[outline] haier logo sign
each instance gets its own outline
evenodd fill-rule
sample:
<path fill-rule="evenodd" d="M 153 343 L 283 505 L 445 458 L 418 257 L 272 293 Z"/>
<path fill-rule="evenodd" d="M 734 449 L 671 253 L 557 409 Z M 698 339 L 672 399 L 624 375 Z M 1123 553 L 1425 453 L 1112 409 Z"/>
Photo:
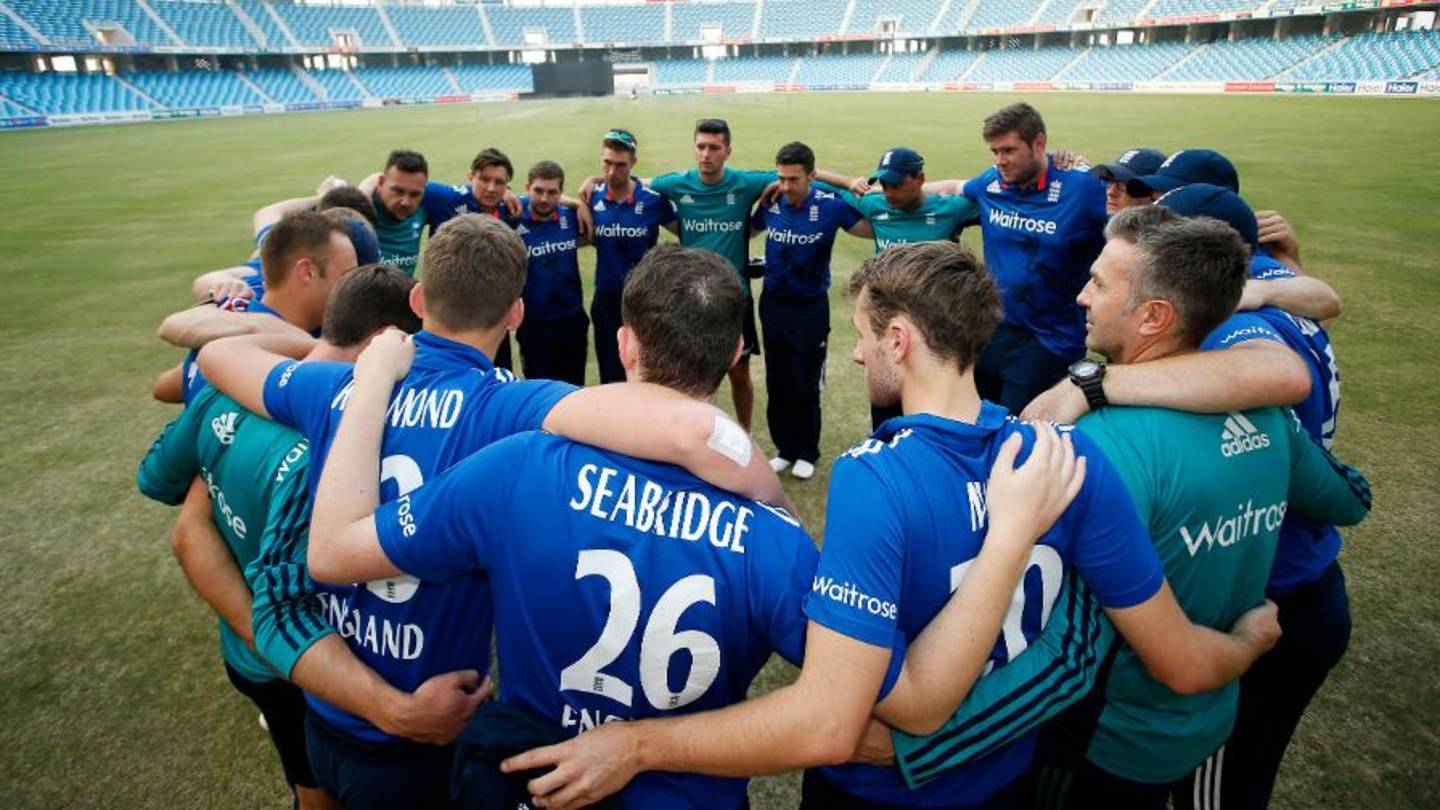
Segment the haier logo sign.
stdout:
<path fill-rule="evenodd" d="M 1394 81 L 1385 83 L 1385 94 L 1417 94 L 1419 86 L 1418 83 L 1413 81 Z"/>

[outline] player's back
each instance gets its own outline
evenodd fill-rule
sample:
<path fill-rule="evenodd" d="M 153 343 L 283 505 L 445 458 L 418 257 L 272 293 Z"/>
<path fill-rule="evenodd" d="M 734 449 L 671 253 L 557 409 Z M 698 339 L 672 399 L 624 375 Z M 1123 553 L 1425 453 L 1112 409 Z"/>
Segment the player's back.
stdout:
<path fill-rule="evenodd" d="M 444 478 L 376 516 L 383 547 L 402 570 L 423 572 L 442 556 L 453 567 L 457 548 L 467 567 L 483 568 L 490 579 L 495 607 L 502 698 L 576 735 L 601 723 L 715 709 L 743 700 L 750 683 L 775 650 L 794 662 L 802 655 L 806 622 L 800 606 L 819 557 L 810 539 L 788 513 L 712 488 L 680 468 L 645 462 L 535 432 L 507 439 L 468 459 Z M 637 777 L 621 796 L 630 807 L 736 807 L 745 800 L 745 781 L 655 772 Z M 407 518 L 413 521 L 417 542 L 401 550 Z"/>
<path fill-rule="evenodd" d="M 424 330 L 414 336 L 416 355 L 410 371 L 394 388 L 388 405 L 381 447 L 381 500 L 386 503 L 413 491 L 469 455 L 501 438 L 539 427 L 550 407 L 574 388 L 551 382 L 516 382 L 508 371 L 496 369 L 479 350 Z M 431 675 L 462 669 L 488 669 L 491 626 L 489 583 L 478 575 L 431 583 L 411 577 L 395 577 L 349 586 L 327 587 L 321 597 L 328 619 L 360 658 L 398 688 L 411 691 Z M 313 441 L 318 472 L 339 425 L 353 386 L 352 366 L 338 363 L 301 363 L 277 366 L 266 386 L 266 408 L 280 420 L 299 425 Z M 325 720 L 352 737 L 381 743 L 394 739 L 357 717 L 311 696 L 311 703 Z"/>

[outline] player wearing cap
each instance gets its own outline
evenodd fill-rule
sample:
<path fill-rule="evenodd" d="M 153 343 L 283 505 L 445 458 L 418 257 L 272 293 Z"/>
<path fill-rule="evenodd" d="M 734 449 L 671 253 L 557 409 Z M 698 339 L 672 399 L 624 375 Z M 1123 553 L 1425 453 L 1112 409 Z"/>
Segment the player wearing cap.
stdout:
<path fill-rule="evenodd" d="M 736 455 L 754 447 L 732 424 L 717 422 L 714 409 L 682 407 L 642 386 L 609 386 L 580 390 L 552 381 L 515 382 L 511 374 L 495 370 L 487 357 L 507 329 L 520 321 L 525 309 L 518 298 L 526 280 L 526 248 L 514 231 L 491 218 L 468 214 L 445 224 L 431 241 L 424 279 L 412 295 L 426 327 L 413 338 L 418 348 L 413 366 L 389 405 L 380 480 L 388 500 L 406 495 L 483 446 L 519 431 L 544 429 L 690 467 L 710 480 L 771 500 L 784 497 L 763 459 L 742 465 L 709 451 L 706 440 L 719 435 Z M 359 658 L 392 685 L 409 692 L 437 673 L 488 669 L 491 613 L 489 583 L 479 576 L 445 579 L 385 578 L 355 586 L 327 589 L 322 598 L 329 620 Z M 308 748 L 320 782 L 348 808 L 442 806 L 447 802 L 453 748 L 411 746 L 344 708 L 309 695 Z M 309 440 L 315 464 L 323 464 L 354 387 L 353 368 L 347 364 L 295 362 L 241 337 L 208 344 L 200 360 L 214 384 L 255 412 L 299 429 Z M 619 411 L 634 417 L 617 423 L 610 415 Z"/>
<path fill-rule="evenodd" d="M 767 423 L 778 454 L 770 463 L 777 473 L 793 465 L 792 474 L 801 480 L 813 477 L 820 450 L 821 394 L 824 383 L 830 319 L 829 291 L 831 253 L 838 230 L 855 231 L 864 225 L 861 214 L 836 195 L 813 187 L 815 153 L 804 143 L 794 142 L 782 146 L 775 158 L 781 196 L 756 211 L 750 223 L 754 231 L 766 231 L 764 277 L 760 316 L 766 355 Z"/>
<path fill-rule="evenodd" d="M 1238 174 L 1232 162 L 1221 153 L 1208 149 L 1183 149 L 1171 155 L 1149 173 L 1136 173 L 1126 180 L 1126 192 L 1130 197 L 1154 200 L 1165 193 L 1186 185 L 1201 183 L 1223 187 L 1238 194 L 1239 190 Z"/>
<path fill-rule="evenodd" d="M 649 188 L 632 173 L 637 161 L 638 139 L 628 130 L 616 128 L 606 132 L 602 138 L 602 183 L 595 186 L 587 199 L 594 226 L 592 241 L 596 254 L 594 285 L 590 316 L 594 325 L 595 347 L 601 383 L 624 381 L 625 373 L 620 360 L 616 335 L 621 323 L 621 294 L 626 276 L 656 244 L 661 227 L 678 233 L 677 219 L 674 208 L 669 201 Z"/>
<path fill-rule="evenodd" d="M 581 241 L 574 210 L 559 205 L 564 183 L 564 170 L 552 161 L 539 161 L 528 170 L 526 194 L 521 197 L 521 212 L 511 223 L 525 244 L 528 254 L 528 266 L 522 298 L 525 305 L 525 317 L 516 332 L 524 374 L 527 379 L 551 379 L 584 386 L 587 359 L 589 321 L 583 308 L 583 294 L 578 264 L 578 251 Z"/>
<path fill-rule="evenodd" d="M 1333 459 L 1280 409 L 1270 408 L 1202 415 L 1165 409 L 1105 407 L 1079 421 L 1079 428 L 1095 439 L 1117 466 L 1154 539 L 1177 597 L 1192 620 L 1222 628 L 1263 598 L 1283 519 L 1297 510 L 1323 521 L 1352 524 L 1362 519 L 1370 506 L 1368 483 Z M 1163 207 L 1143 206 L 1120 212 L 1107 227 L 1107 245 L 1079 299 L 1087 312 L 1087 347 L 1111 360 L 1142 364 L 1172 355 L 1190 353 L 1232 312 L 1247 277 L 1248 249 L 1233 229 L 1217 221 L 1184 219 Z M 1045 755 L 1048 768 L 1074 771 L 1073 781 L 1059 782 L 1070 807 L 1164 807 L 1173 790 L 1230 735 L 1239 686 L 1187 694 L 1156 682 L 1130 649 L 1122 647 L 1111 670 L 1098 713 L 1075 711 L 1062 721 L 1061 743 Z M 1215 785 L 1187 785 L 1174 796 L 1178 806 L 1210 806 Z M 1085 760 L 1072 768 L 1063 753 L 1071 745 Z"/>
<path fill-rule="evenodd" d="M 1166 160 L 1166 154 L 1152 147 L 1136 147 L 1127 150 L 1111 162 L 1098 165 L 1091 169 L 1091 173 L 1105 182 L 1107 191 L 1106 212 L 1112 215 L 1123 209 L 1152 202 L 1150 195 L 1130 196 L 1127 182 L 1135 177 L 1154 173 Z"/>
<path fill-rule="evenodd" d="M 724 119 L 708 118 L 696 121 L 692 142 L 697 166 L 687 171 L 664 174 L 645 184 L 674 204 L 680 225 L 680 241 L 683 246 L 710 250 L 730 261 L 748 301 L 752 299 L 747 275 L 749 236 L 747 225 L 752 207 L 776 178 L 775 171 L 749 171 L 730 168 L 725 165 L 732 152 L 730 127 Z M 748 432 L 752 422 L 754 390 L 748 359 L 761 353 L 752 300 L 744 325 L 745 348 L 740 358 L 728 373 L 737 420 Z M 591 188 L 602 178 L 592 177 L 581 188 L 581 198 L 588 200 Z"/>
<path fill-rule="evenodd" d="M 1266 588 L 1267 596 L 1277 603 L 1284 636 L 1242 679 L 1235 729 L 1222 751 L 1199 767 L 1193 777 L 1212 806 L 1261 809 L 1267 805 L 1286 748 L 1306 707 L 1347 648 L 1351 625 L 1344 575 L 1338 560 L 1341 538 L 1334 525 L 1317 521 L 1295 511 L 1288 511 L 1282 524 L 1275 559 Z M 1257 341 L 1280 342 L 1305 361 L 1311 377 L 1310 395 L 1293 409 L 1305 432 L 1329 450 L 1334 440 L 1340 399 L 1339 367 L 1326 329 L 1310 319 L 1269 305 L 1232 316 L 1206 338 L 1201 349 L 1222 349 Z M 1254 211 L 1233 191 L 1209 185 L 1189 185 L 1163 195 L 1157 203 L 1184 216 L 1209 216 L 1231 225 L 1253 251 L 1250 281 L 1294 278 L 1294 271 L 1259 252 L 1259 233 Z"/>
<path fill-rule="evenodd" d="M 1046 153 L 1046 129 L 1040 114 L 1028 104 L 1018 103 L 999 110 L 985 120 L 981 133 L 994 157 L 995 166 L 963 184 L 963 194 L 980 208 L 985 260 L 1001 291 L 1005 317 L 975 366 L 976 382 L 982 395 L 1016 412 L 1065 375 L 1068 365 L 1084 356 L 1084 319 L 1074 299 L 1085 282 L 1088 269 L 1101 250 L 1106 213 L 1106 188 L 1101 180 L 1080 169 L 1060 169 Z"/>
<path fill-rule="evenodd" d="M 877 254 L 893 244 L 954 239 L 965 225 L 977 221 L 979 209 L 964 196 L 925 192 L 924 158 L 914 150 L 904 147 L 893 147 L 881 155 L 874 173 L 869 178 L 854 178 L 829 171 L 817 170 L 816 177 L 840 190 L 842 198 L 862 214 L 871 227 Z M 881 187 L 878 191 L 870 187 L 877 181 Z"/>

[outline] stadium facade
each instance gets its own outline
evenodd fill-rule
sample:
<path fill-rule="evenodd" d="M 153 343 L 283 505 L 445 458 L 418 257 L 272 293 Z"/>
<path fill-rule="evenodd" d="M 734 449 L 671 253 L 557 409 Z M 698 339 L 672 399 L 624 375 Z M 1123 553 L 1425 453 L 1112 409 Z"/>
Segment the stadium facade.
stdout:
<path fill-rule="evenodd" d="M 613 75 L 617 91 L 674 94 L 848 90 L 1307 93 L 1402 96 L 1440 95 L 1440 34 L 1435 25 L 1440 0 L 1362 0 L 1328 5 L 1302 5 L 1307 0 L 775 0 L 532 5 L 490 3 L 329 5 L 247 0 L 0 0 L 0 129 L 524 97 L 534 92 L 531 63 L 584 63 Z"/>

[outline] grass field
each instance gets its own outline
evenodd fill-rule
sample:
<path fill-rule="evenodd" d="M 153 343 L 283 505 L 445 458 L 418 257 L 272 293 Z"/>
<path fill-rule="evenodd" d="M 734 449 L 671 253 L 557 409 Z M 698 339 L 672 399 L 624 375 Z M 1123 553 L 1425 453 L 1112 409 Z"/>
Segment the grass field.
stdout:
<path fill-rule="evenodd" d="M 188 281 L 199 271 L 235 263 L 249 251 L 249 213 L 266 202 L 303 193 L 329 172 L 354 179 L 378 168 L 387 149 L 403 145 L 424 151 L 438 180 L 459 181 L 478 147 L 499 144 L 522 168 L 537 159 L 558 159 L 577 179 L 598 167 L 596 140 L 607 126 L 629 126 L 642 140 L 642 175 L 687 166 L 690 123 L 702 114 L 726 116 L 737 133 L 733 166 L 767 168 L 778 145 L 796 138 L 812 144 L 823 166 L 863 173 L 885 148 L 903 142 L 927 155 L 930 178 L 972 175 L 987 164 L 978 121 L 1012 98 L 996 95 L 806 95 L 513 103 L 357 111 L 0 135 L 0 169 L 10 180 L 0 237 L 1 329 L 0 434 L 0 807 L 282 807 L 286 802 L 278 766 L 251 707 L 225 683 L 209 610 L 193 596 L 165 540 L 173 514 L 135 493 L 134 466 L 174 409 L 148 400 L 151 378 L 180 355 L 152 337 L 161 316 L 187 304 Z M 1103 159 L 1135 144 L 1220 147 L 1238 164 L 1244 194 L 1256 208 L 1279 208 L 1297 225 L 1309 270 L 1329 280 L 1345 298 L 1346 312 L 1332 327 L 1345 382 L 1338 452 L 1368 473 L 1375 487 L 1375 514 L 1346 536 L 1345 562 L 1356 621 L 1351 649 L 1303 721 L 1281 775 L 1275 807 L 1440 807 L 1434 772 L 1440 740 L 1440 632 L 1437 594 L 1440 438 L 1434 429 L 1440 285 L 1434 250 L 1440 242 L 1440 107 L 1434 101 L 1066 95 L 1037 98 L 1055 143 Z M 846 358 L 853 339 L 846 299 L 835 295 L 822 457 L 831 459 L 869 428 L 861 379 Z M 813 536 L 822 533 L 828 461 L 813 482 L 786 484 Z M 756 808 L 793 806 L 798 779 L 783 776 L 753 783 Z M 833 268 L 841 280 L 870 252 L 869 243 L 842 237 Z M 774 663 L 756 688 L 767 690 L 791 677 L 787 667 Z M 757 432 L 764 435 L 762 385 Z"/>

